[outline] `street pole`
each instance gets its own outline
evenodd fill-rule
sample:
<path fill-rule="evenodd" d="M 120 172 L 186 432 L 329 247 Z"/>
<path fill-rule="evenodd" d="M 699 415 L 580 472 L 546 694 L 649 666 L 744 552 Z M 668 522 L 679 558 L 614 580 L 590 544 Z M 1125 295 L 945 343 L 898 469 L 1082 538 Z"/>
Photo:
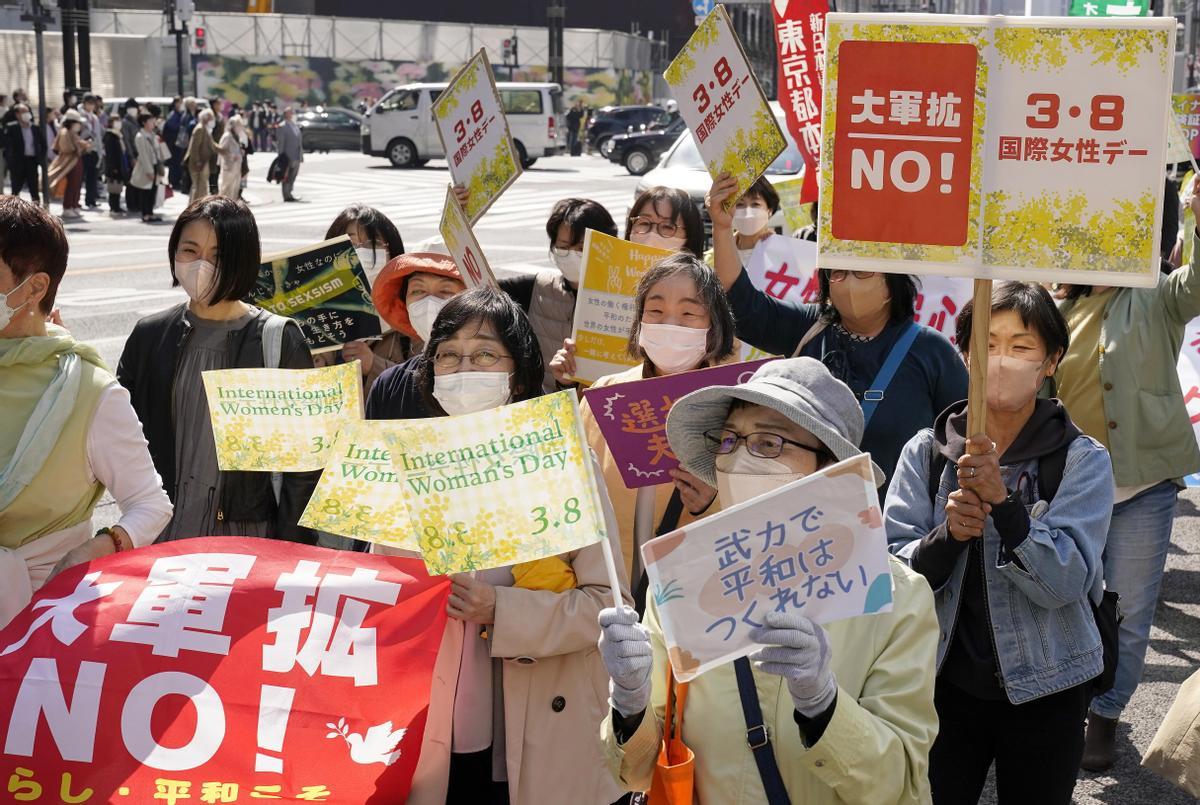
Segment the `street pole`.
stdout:
<path fill-rule="evenodd" d="M 79 79 L 78 86 L 85 91 L 92 91 L 92 86 L 90 56 L 90 21 L 89 0 L 76 0 L 76 9 L 75 13 L 78 42 L 78 67 Z"/>
<path fill-rule="evenodd" d="M 547 9 L 547 15 L 549 46 L 549 56 L 550 80 L 562 86 L 564 82 L 564 29 L 565 7 L 563 0 L 550 0 Z"/>
<path fill-rule="evenodd" d="M 45 66 L 43 35 L 46 27 L 53 19 L 42 5 L 40 0 L 27 0 L 22 5 L 24 12 L 19 19 L 33 25 L 35 36 L 36 70 L 37 74 L 38 112 L 36 119 L 44 134 L 46 125 Z M 50 203 L 50 186 L 48 178 L 47 147 L 40 156 L 42 195 L 42 206 L 48 210 Z"/>
<path fill-rule="evenodd" d="M 76 73 L 75 44 L 76 27 L 74 14 L 75 4 L 74 0 L 59 0 L 63 54 L 64 77 L 65 89 L 72 90 L 78 86 Z M 47 106 L 45 99 L 43 99 L 43 106 Z"/>
<path fill-rule="evenodd" d="M 188 0 L 164 0 L 164 15 L 168 18 L 169 24 L 168 32 L 174 35 L 175 39 L 177 78 L 177 95 L 181 97 L 185 96 L 185 75 L 184 70 L 188 29 L 187 23 L 191 16 L 192 6 Z"/>

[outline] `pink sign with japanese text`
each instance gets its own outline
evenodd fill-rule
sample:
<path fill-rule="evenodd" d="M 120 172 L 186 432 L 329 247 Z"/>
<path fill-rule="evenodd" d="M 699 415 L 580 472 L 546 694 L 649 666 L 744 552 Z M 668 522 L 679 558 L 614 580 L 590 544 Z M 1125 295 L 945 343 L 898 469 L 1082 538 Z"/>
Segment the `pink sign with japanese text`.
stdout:
<path fill-rule="evenodd" d="M 679 466 L 678 460 L 671 450 L 666 437 L 666 421 L 668 412 L 677 399 L 698 389 L 720 385 L 736 385 L 746 382 L 754 372 L 769 359 L 724 365 L 677 374 L 589 389 L 583 394 L 616 461 L 626 487 L 632 489 L 663 483 L 670 480 L 669 471 Z"/>
<path fill-rule="evenodd" d="M 0 729 L 5 734 L 0 769 L 7 802 L 236 802 L 264 799 L 307 802 L 398 803 L 406 799 L 421 747 L 434 664 L 445 623 L 449 580 L 427 576 L 421 560 L 346 553 L 280 541 L 221 537 L 175 541 L 114 555 L 66 571 L 46 584 L 0 634 Z"/>

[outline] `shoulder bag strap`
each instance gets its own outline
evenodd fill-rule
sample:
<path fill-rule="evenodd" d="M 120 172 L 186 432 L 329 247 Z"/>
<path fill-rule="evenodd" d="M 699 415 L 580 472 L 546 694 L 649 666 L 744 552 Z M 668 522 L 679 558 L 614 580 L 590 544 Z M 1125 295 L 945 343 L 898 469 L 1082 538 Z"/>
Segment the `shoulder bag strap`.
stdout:
<path fill-rule="evenodd" d="M 265 368 L 279 368 L 281 360 L 283 333 L 291 319 L 274 314 L 268 314 L 268 318 L 264 324 L 262 334 L 263 364 Z M 283 477 L 280 472 L 271 472 L 271 483 L 276 505 L 280 503 Z"/>
<path fill-rule="evenodd" d="M 820 316 L 816 322 L 806 332 L 797 345 L 790 357 L 799 357 L 802 349 L 818 335 L 828 327 L 830 321 L 824 316 Z"/>
<path fill-rule="evenodd" d="M 900 365 L 908 353 L 921 328 L 911 321 L 893 346 L 871 385 L 863 394 L 862 406 L 864 417 L 864 432 L 871 419 Z"/>
<path fill-rule="evenodd" d="M 683 511 L 683 505 L 679 488 L 674 488 L 654 535 L 658 537 L 676 530 Z M 638 579 L 633 593 L 635 608 L 639 616 L 644 614 L 648 592 L 648 576 L 641 564 L 640 557 L 640 546 L 635 546 L 636 555 L 634 564 L 635 570 L 638 570 Z"/>
<path fill-rule="evenodd" d="M 768 729 L 764 722 L 750 663 L 747 658 L 743 657 L 734 661 L 739 694 L 746 725 L 746 739 L 754 757 L 769 805 L 790 805 L 790 800 L 774 755 Z"/>

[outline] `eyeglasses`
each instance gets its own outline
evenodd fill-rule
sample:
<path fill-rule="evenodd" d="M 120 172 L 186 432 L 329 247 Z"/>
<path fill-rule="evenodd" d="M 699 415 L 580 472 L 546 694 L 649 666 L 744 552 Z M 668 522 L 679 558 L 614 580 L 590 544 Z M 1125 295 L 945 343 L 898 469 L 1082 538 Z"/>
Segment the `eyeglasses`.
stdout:
<path fill-rule="evenodd" d="M 631 233 L 636 234 L 649 234 L 654 228 L 659 235 L 665 238 L 669 238 L 673 237 L 680 231 L 681 227 L 672 222 L 656 222 L 652 219 L 642 216 L 637 216 L 632 219 Z"/>
<path fill-rule="evenodd" d="M 433 359 L 436 366 L 443 369 L 457 369 L 462 363 L 466 359 L 472 367 L 486 368 L 496 365 L 500 360 L 511 359 L 511 356 L 503 355 L 489 349 L 480 349 L 468 355 L 463 355 L 453 351 L 439 352 Z"/>
<path fill-rule="evenodd" d="M 756 432 L 744 435 L 728 429 L 720 428 L 704 432 L 705 445 L 708 452 L 719 455 L 734 453 L 740 442 L 745 442 L 747 450 L 751 455 L 763 458 L 776 458 L 781 455 L 784 445 L 788 444 L 815 454 L 819 457 L 827 457 L 832 458 L 832 454 L 825 448 L 806 445 L 770 432 Z"/>
<path fill-rule="evenodd" d="M 862 271 L 834 270 L 828 270 L 828 277 L 831 282 L 844 282 L 851 274 L 857 279 L 864 280 L 872 278 L 876 272 Z"/>

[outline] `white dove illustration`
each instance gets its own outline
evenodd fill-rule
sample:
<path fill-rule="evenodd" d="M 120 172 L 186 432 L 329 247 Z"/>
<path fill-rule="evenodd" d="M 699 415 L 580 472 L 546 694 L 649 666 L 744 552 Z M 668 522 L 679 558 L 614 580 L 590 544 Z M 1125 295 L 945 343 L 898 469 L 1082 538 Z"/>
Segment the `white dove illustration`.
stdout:
<path fill-rule="evenodd" d="M 345 718 L 340 718 L 336 724 L 330 723 L 326 725 L 331 731 L 326 738 L 342 737 L 350 747 L 350 757 L 356 763 L 365 765 L 375 763 L 382 763 L 390 767 L 400 756 L 402 752 L 397 748 L 407 731 L 405 727 L 393 732 L 391 720 L 371 727 L 363 735 L 349 732 Z"/>

